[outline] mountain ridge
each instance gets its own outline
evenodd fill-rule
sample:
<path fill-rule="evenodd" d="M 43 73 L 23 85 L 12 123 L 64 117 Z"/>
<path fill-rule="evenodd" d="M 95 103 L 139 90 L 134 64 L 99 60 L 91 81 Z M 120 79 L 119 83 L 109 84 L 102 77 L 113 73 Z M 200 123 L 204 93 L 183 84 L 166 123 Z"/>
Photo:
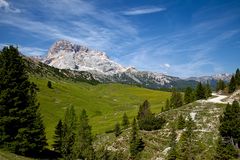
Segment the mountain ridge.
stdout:
<path fill-rule="evenodd" d="M 48 52 L 47 56 L 38 60 L 50 66 L 60 69 L 67 69 L 75 71 L 85 71 L 90 72 L 95 79 L 100 82 L 105 83 L 117 83 L 132 84 L 139 85 L 144 87 L 153 89 L 166 88 L 173 88 L 171 87 L 180 88 L 184 88 L 190 86 L 194 87 L 197 83 L 198 79 L 193 77 L 186 79 L 182 79 L 178 77 L 171 76 L 160 73 L 148 71 L 140 71 L 133 67 L 125 67 L 109 58 L 106 53 L 101 51 L 92 49 L 88 47 L 73 43 L 69 41 L 65 40 L 59 40 L 52 45 Z"/>
<path fill-rule="evenodd" d="M 105 52 L 100 51 L 88 48 L 88 47 L 72 43 L 72 42 L 64 40 L 59 40 L 52 45 L 48 52 L 47 56 L 41 60 L 41 62 L 60 69 L 68 69 L 78 71 L 86 71 L 91 73 L 95 79 L 103 83 L 107 83 L 111 82 L 115 83 L 133 84 L 142 86 L 148 88 L 156 89 L 163 88 L 168 88 L 177 87 L 176 82 L 179 81 L 183 82 L 184 81 L 177 77 L 170 76 L 160 73 L 145 71 L 140 71 L 133 67 L 125 67 L 115 62 L 109 58 Z M 192 85 L 193 81 L 190 82 L 186 81 L 186 86 Z"/>

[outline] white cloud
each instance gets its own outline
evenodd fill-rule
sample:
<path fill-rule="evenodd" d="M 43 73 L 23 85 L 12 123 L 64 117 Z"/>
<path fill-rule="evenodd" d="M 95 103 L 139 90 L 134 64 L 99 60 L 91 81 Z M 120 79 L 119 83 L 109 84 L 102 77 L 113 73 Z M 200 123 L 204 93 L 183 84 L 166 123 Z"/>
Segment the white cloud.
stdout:
<path fill-rule="evenodd" d="M 20 13 L 21 12 L 20 9 L 12 7 L 9 3 L 10 2 L 8 2 L 5 0 L 0 0 L 0 11 L 2 9 L 7 12 L 16 13 Z"/>
<path fill-rule="evenodd" d="M 127 11 L 123 12 L 124 15 L 131 15 L 129 16 L 133 15 L 137 15 L 148 14 L 152 13 L 161 12 L 166 10 L 166 8 L 160 7 L 142 7 L 140 8 L 134 8 Z"/>
<path fill-rule="evenodd" d="M 170 64 L 166 63 L 162 65 L 166 68 L 170 68 L 172 66 Z"/>

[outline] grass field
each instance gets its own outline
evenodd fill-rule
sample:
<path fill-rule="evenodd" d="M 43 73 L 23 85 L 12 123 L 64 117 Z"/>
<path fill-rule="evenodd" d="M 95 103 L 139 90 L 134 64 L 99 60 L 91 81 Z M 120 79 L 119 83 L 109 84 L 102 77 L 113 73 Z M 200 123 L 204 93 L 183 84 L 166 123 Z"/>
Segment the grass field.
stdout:
<path fill-rule="evenodd" d="M 70 81 L 60 81 L 56 79 L 50 79 L 34 76 L 36 77 L 31 77 L 31 81 L 33 81 L 39 87 L 38 100 L 40 103 L 40 109 L 43 116 L 44 123 L 46 128 L 46 133 L 49 144 L 52 144 L 53 140 L 54 130 L 58 120 L 64 117 L 65 109 L 73 105 L 78 116 L 83 108 L 86 110 L 89 117 L 90 123 L 92 127 L 92 131 L 94 135 L 106 132 L 105 131 L 113 129 L 116 122 L 121 122 L 121 119 L 124 112 L 126 112 L 130 120 L 135 116 L 136 116 L 139 105 L 146 99 L 151 103 L 151 107 L 152 111 L 156 113 L 159 112 L 164 105 L 166 99 L 170 97 L 170 93 L 161 91 L 151 90 L 134 86 L 119 84 L 106 84 L 92 85 L 85 83 L 74 83 Z M 46 86 L 49 79 L 52 83 L 53 89 L 50 89 Z"/>
<path fill-rule="evenodd" d="M 33 159 L 21 156 L 11 153 L 8 151 L 0 150 L 0 160 L 33 160 Z"/>

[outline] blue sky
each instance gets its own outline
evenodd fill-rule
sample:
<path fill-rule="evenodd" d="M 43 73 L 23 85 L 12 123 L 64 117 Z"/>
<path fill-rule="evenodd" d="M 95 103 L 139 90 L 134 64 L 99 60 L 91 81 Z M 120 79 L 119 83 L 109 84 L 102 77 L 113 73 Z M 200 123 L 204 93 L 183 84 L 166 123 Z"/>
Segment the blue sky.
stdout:
<path fill-rule="evenodd" d="M 133 0 L 31 0 L 0 0 L 0 45 L 12 44 L 17 45 L 22 52 L 27 55 L 37 55 L 46 54 L 50 46 L 56 41 L 60 39 L 64 39 L 90 47 L 98 50 L 105 51 L 110 58 L 125 66 L 133 66 L 141 70 L 146 70 L 164 73 L 170 75 L 182 77 L 209 75 L 226 72 L 230 73 L 234 72 L 237 67 L 240 67 L 240 0 Z"/>

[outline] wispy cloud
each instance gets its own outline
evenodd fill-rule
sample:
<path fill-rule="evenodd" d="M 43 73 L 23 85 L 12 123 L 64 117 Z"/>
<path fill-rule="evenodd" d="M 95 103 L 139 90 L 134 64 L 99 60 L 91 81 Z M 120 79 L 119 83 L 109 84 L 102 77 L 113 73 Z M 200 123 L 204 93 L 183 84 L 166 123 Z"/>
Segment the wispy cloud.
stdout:
<path fill-rule="evenodd" d="M 22 12 L 21 11 L 20 9 L 12 7 L 9 2 L 8 2 L 5 0 L 0 0 L 0 11 L 1 9 L 7 12 L 18 13 Z"/>
<path fill-rule="evenodd" d="M 44 55 L 46 54 L 48 50 L 46 49 L 35 47 L 30 47 L 18 45 L 19 44 L 6 43 L 2 44 L 4 43 L 0 43 L 0 49 L 3 49 L 1 48 L 6 47 L 12 45 L 18 48 L 21 53 L 29 56 L 37 56 Z"/>
<path fill-rule="evenodd" d="M 218 30 L 237 18 L 232 17 L 228 18 L 223 17 L 223 20 L 202 20 L 195 24 L 187 27 L 179 32 L 175 32 L 149 38 L 145 40 L 138 44 L 139 47 L 129 54 L 122 57 L 120 61 L 126 61 L 126 64 L 130 64 L 142 70 L 149 70 L 185 77 L 210 74 L 222 72 L 224 71 L 220 64 L 213 58 L 216 53 L 216 50 L 222 46 L 227 42 L 234 37 L 239 36 L 240 30 L 238 29 Z M 168 64 L 172 64 L 168 68 Z"/>
<path fill-rule="evenodd" d="M 135 15 L 152 14 L 151 13 L 161 12 L 166 10 L 166 8 L 160 7 L 141 7 L 139 8 L 133 8 L 129 10 L 123 12 L 124 15 L 134 16 Z"/>
<path fill-rule="evenodd" d="M 25 31 L 30 35 L 36 37 L 45 37 L 45 39 L 52 39 L 52 41 L 59 39 L 65 39 L 91 47 L 98 49 L 104 50 L 104 51 L 112 49 L 112 52 L 118 52 L 125 44 L 137 39 L 138 31 L 134 25 L 123 16 L 113 12 L 106 10 L 102 10 L 98 8 L 92 3 L 82 0 L 59 0 L 58 3 L 53 3 L 52 1 L 40 0 L 36 0 L 35 3 L 38 8 L 36 8 L 42 15 L 46 17 L 44 22 L 36 20 L 36 19 L 32 13 L 27 11 L 22 13 L 19 15 L 14 15 L 5 13 L 4 15 L 0 15 L 0 24 L 8 25 Z M 27 3 L 25 7 L 35 7 Z M 127 39 L 120 44 L 118 42 L 122 39 Z"/>
<path fill-rule="evenodd" d="M 39 56 L 47 54 L 47 51 L 49 50 L 35 47 L 30 47 L 18 46 L 18 47 L 20 51 L 21 52 L 26 55 L 33 56 Z"/>
<path fill-rule="evenodd" d="M 180 13 L 182 6 L 177 6 L 175 2 L 162 4 L 167 8 L 156 6 L 147 6 L 148 3 L 143 4 L 143 7 L 135 8 L 130 8 L 124 12 L 119 12 L 124 6 L 105 7 L 105 5 L 97 1 L 75 0 L 58 0 L 58 3 L 52 0 L 35 0 L 34 5 L 28 2 L 28 0 L 14 1 L 0 0 L 0 26 L 4 30 L 9 28 L 9 35 L 1 35 L 2 43 L 4 38 L 9 39 L 11 34 L 17 34 L 16 38 L 28 37 L 28 41 L 18 45 L 23 53 L 36 55 L 45 53 L 47 48 L 55 41 L 59 39 L 65 39 L 97 49 L 104 51 L 112 58 L 118 62 L 126 66 L 134 66 L 140 70 L 147 70 L 169 74 L 184 77 L 219 72 L 223 70 L 220 64 L 212 57 L 216 56 L 223 45 L 226 49 L 228 45 L 239 46 L 239 37 L 240 33 L 239 26 L 239 7 L 232 9 L 225 9 L 226 4 L 220 6 L 195 9 L 185 12 L 189 15 Z M 167 13 L 159 19 L 152 19 L 156 16 L 150 16 L 150 21 L 145 21 L 144 16 L 134 17 L 130 16 L 163 12 L 168 9 Z"/>

